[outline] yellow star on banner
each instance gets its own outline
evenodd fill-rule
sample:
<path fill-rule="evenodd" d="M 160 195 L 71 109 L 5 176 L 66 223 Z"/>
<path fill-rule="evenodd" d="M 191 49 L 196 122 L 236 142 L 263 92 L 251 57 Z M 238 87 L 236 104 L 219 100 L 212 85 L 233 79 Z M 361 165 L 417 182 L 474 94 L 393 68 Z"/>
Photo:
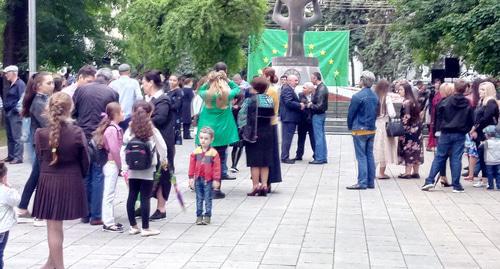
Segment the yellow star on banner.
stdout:
<path fill-rule="evenodd" d="M 275 49 L 273 49 L 272 52 L 272 54 L 277 54 L 279 51 Z"/>
<path fill-rule="evenodd" d="M 315 46 L 314 44 L 309 44 L 309 46 L 308 46 L 310 50 L 313 50 Z"/>
<path fill-rule="evenodd" d="M 334 75 L 336 77 L 340 75 L 340 72 L 337 70 L 335 70 Z"/>
<path fill-rule="evenodd" d="M 269 58 L 268 57 L 264 57 L 263 60 L 264 63 L 268 63 L 269 62 Z"/>
<path fill-rule="evenodd" d="M 282 46 L 286 49 L 288 49 L 288 44 L 286 43 Z"/>
<path fill-rule="evenodd" d="M 326 51 L 325 50 L 321 50 L 320 52 L 320 56 L 321 54 L 322 56 L 326 55 Z"/>
<path fill-rule="evenodd" d="M 311 51 L 308 55 L 308 57 L 314 57 L 314 56 L 312 52 Z"/>
<path fill-rule="evenodd" d="M 331 65 L 335 62 L 333 61 L 335 60 L 331 59 L 327 62 Z"/>

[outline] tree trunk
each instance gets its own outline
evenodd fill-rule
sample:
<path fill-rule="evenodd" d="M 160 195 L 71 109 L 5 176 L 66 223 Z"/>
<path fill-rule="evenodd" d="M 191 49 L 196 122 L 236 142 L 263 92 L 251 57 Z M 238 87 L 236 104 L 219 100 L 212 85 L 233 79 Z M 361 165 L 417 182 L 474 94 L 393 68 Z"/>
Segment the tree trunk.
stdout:
<path fill-rule="evenodd" d="M 27 59 L 28 37 L 28 25 L 27 21 L 28 17 L 28 1 L 24 0 L 8 0 L 5 5 L 5 10 L 7 15 L 7 19 L 3 35 L 4 46 L 3 47 L 3 62 L 4 66 L 13 65 L 20 65 L 25 64 Z"/>
<path fill-rule="evenodd" d="M 356 82 L 355 79 L 355 70 L 354 59 L 352 58 L 355 58 L 351 55 L 350 59 L 351 69 L 351 86 L 353 86 L 354 87 Z"/>

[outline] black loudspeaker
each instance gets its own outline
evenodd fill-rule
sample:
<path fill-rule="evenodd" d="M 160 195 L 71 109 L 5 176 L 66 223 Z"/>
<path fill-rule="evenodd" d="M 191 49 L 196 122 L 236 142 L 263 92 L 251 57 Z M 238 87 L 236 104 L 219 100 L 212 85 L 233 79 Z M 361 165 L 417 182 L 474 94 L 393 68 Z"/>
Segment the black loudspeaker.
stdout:
<path fill-rule="evenodd" d="M 448 78 L 458 78 L 460 75 L 460 66 L 459 59 L 457 58 L 445 58 L 445 77 Z"/>
<path fill-rule="evenodd" d="M 434 84 L 435 80 L 436 79 L 440 79 L 443 84 L 445 77 L 445 69 L 432 69 L 431 72 L 431 80 Z"/>

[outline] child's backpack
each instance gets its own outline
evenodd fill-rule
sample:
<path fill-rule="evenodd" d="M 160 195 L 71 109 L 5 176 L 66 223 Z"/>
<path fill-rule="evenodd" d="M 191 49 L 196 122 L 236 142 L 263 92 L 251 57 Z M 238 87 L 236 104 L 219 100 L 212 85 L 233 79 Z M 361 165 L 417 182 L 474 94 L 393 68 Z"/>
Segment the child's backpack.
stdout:
<path fill-rule="evenodd" d="M 131 141 L 129 141 L 125 149 L 125 160 L 127 164 L 131 170 L 145 170 L 151 168 L 154 155 L 154 148 L 152 149 L 148 141 L 144 141 L 134 137 Z"/>

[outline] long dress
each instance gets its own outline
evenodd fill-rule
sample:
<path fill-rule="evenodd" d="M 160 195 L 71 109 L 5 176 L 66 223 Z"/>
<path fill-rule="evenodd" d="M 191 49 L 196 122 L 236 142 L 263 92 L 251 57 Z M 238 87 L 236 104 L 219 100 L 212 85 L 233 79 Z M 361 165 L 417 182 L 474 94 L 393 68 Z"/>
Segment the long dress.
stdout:
<path fill-rule="evenodd" d="M 212 145 L 214 147 L 226 146 L 236 142 L 239 140 L 238 132 L 230 104 L 235 97 L 240 93 L 240 89 L 238 85 L 231 80 L 228 84 L 231 89 L 228 98 L 228 105 L 224 108 L 218 108 L 216 104 L 217 95 L 210 100 L 207 100 L 206 96 L 209 85 L 205 83 L 198 91 L 199 96 L 205 101 L 200 112 L 196 137 L 196 144 L 199 144 L 199 140 L 198 135 L 201 128 L 205 127 L 209 127 L 213 129 L 215 133 L 215 136 Z M 208 108 L 206 103 L 212 104 Z"/>
<path fill-rule="evenodd" d="M 270 166 L 268 183 L 277 183 L 282 182 L 281 166 L 281 162 L 279 148 L 279 143 L 278 124 L 279 122 L 277 117 L 279 109 L 279 96 L 278 92 L 274 86 L 270 86 L 267 90 L 266 94 L 273 99 L 274 109 L 274 116 L 271 123 L 272 128 L 273 146 L 272 144 L 273 150 L 273 164 Z"/>
<path fill-rule="evenodd" d="M 436 119 L 435 111 L 436 113 L 436 108 L 439 103 L 442 99 L 440 92 L 437 92 L 434 96 L 431 102 L 431 106 L 430 111 L 431 121 L 429 126 L 428 143 L 427 148 L 433 148 L 437 146 L 437 139 L 435 136 L 435 132 L 434 128 Z"/>
<path fill-rule="evenodd" d="M 410 114 L 412 103 L 410 100 L 404 100 L 403 104 L 401 108 L 401 112 L 400 116 L 405 130 L 405 135 L 399 137 L 398 148 L 398 164 L 405 165 L 418 165 L 424 162 L 422 147 L 422 123 L 420 118 L 412 119 Z"/>
<path fill-rule="evenodd" d="M 80 127 L 68 123 L 62 125 L 60 135 L 60 142 L 57 152 L 59 159 L 56 165 L 49 166 L 52 159 L 51 148 L 49 144 L 49 128 L 44 128 L 38 129 L 35 135 L 36 152 L 40 165 L 40 175 L 34 202 L 33 211 L 33 216 L 40 219 L 55 220 L 71 220 L 86 217 L 88 212 L 86 193 L 83 179 L 87 172 L 89 167 L 89 157 L 87 147 L 87 142 L 84 133 Z"/>
<path fill-rule="evenodd" d="M 382 114 L 378 116 L 375 123 L 376 127 L 376 132 L 374 140 L 374 156 L 376 164 L 380 164 L 381 167 L 385 167 L 389 164 L 396 163 L 397 159 L 397 146 L 396 139 L 392 137 L 387 137 L 386 126 L 389 120 L 389 117 L 392 118 L 396 117 L 396 113 L 392 102 L 390 98 L 386 98 L 386 109 L 387 113 Z"/>

